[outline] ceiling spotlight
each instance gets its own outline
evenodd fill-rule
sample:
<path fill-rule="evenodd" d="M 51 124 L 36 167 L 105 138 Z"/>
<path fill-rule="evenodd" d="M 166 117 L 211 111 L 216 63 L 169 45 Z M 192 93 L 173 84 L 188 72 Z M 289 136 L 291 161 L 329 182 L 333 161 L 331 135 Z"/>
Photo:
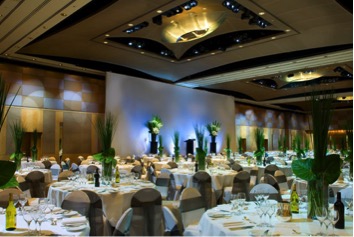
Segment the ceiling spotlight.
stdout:
<path fill-rule="evenodd" d="M 136 25 L 124 30 L 123 32 L 130 34 L 142 29 L 143 28 L 147 27 L 149 25 L 148 22 L 144 21 L 146 22 L 143 22 L 139 24 Z"/>
<path fill-rule="evenodd" d="M 189 10 L 194 7 L 198 5 L 198 2 L 194 0 L 192 1 L 190 1 L 182 5 L 182 6 L 185 10 Z"/>

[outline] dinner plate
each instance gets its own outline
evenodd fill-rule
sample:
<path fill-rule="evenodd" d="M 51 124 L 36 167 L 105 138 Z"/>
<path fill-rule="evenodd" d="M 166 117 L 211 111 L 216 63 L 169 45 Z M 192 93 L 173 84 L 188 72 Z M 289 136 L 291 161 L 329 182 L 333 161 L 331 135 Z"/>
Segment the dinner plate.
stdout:
<path fill-rule="evenodd" d="M 66 227 L 66 230 L 72 232 L 83 230 L 88 226 L 86 225 L 82 225 L 78 226 L 72 226 Z"/>
<path fill-rule="evenodd" d="M 76 211 L 68 211 L 70 212 L 65 212 L 64 211 L 63 216 L 67 217 L 76 215 L 77 214 L 79 213 Z"/>

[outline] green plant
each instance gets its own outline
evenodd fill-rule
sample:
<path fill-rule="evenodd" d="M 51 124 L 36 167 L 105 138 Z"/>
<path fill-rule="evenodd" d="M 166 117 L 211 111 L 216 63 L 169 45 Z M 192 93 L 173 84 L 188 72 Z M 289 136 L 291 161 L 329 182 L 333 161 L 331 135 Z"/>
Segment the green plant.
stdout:
<path fill-rule="evenodd" d="M 117 120 L 117 119 L 112 113 L 108 112 L 105 117 L 105 118 L 100 117 L 97 119 L 96 128 L 98 137 L 102 150 L 103 151 L 94 155 L 93 156 L 94 159 L 99 161 L 102 163 L 103 171 L 105 176 L 111 176 L 112 172 L 112 166 L 115 167 L 116 165 L 116 160 L 114 159 L 115 155 L 115 149 L 111 146 L 113 138 L 113 136 L 116 130 Z"/>
<path fill-rule="evenodd" d="M 158 150 L 159 152 L 158 154 L 161 158 L 163 155 L 163 149 L 164 151 L 163 143 L 163 139 L 161 135 L 158 136 L 159 141 L 159 145 Z"/>
<path fill-rule="evenodd" d="M 11 187 L 17 187 L 18 185 L 18 181 L 17 183 L 16 178 L 14 175 L 15 172 L 17 167 L 15 162 L 0 160 L 0 189 L 3 189 Z"/>
<path fill-rule="evenodd" d="M 278 146 L 279 150 L 283 152 L 285 154 L 287 150 L 287 143 L 286 136 L 280 135 L 278 142 Z"/>
<path fill-rule="evenodd" d="M 151 134 L 159 134 L 160 130 L 163 126 L 163 124 L 161 118 L 158 116 L 152 116 L 154 117 L 145 124 Z"/>
<path fill-rule="evenodd" d="M 299 134 L 296 134 L 294 140 L 294 150 L 296 154 L 297 158 L 305 157 L 305 153 L 303 149 L 302 150 L 301 142 L 302 144 L 301 138 Z"/>
<path fill-rule="evenodd" d="M 10 159 L 14 161 L 15 162 L 17 166 L 17 170 L 19 170 L 21 167 L 21 158 L 23 157 L 23 153 L 21 152 L 21 148 L 23 140 L 24 133 L 25 131 L 20 121 L 16 122 L 14 122 L 11 127 L 11 132 L 15 146 L 15 152 L 11 154 Z"/>
<path fill-rule="evenodd" d="M 221 123 L 216 121 L 213 121 L 213 122 L 206 125 L 206 127 L 208 131 L 210 136 L 217 136 L 219 131 L 220 131 L 221 125 Z"/>
<path fill-rule="evenodd" d="M 179 147 L 180 141 L 180 135 L 178 131 L 175 131 L 174 134 L 173 138 L 174 150 L 175 162 L 179 162 L 180 150 L 180 145 Z"/>
<path fill-rule="evenodd" d="M 231 153 L 232 151 L 230 147 L 231 147 L 231 139 L 229 134 L 227 134 L 226 137 L 226 147 L 225 151 L 228 159 L 232 158 L 231 157 Z"/>
<path fill-rule="evenodd" d="M 31 149 L 32 157 L 32 161 L 38 160 L 37 159 L 38 152 L 37 147 L 38 134 L 37 129 L 34 129 L 33 134 L 33 145 Z"/>
<path fill-rule="evenodd" d="M 310 143 L 309 139 L 305 138 L 305 146 L 304 151 L 305 153 L 309 151 L 310 147 Z"/>
<path fill-rule="evenodd" d="M 241 154 L 242 154 L 243 151 L 242 146 L 242 137 L 241 136 L 237 138 L 239 139 L 237 140 L 238 142 L 238 153 Z"/>
<path fill-rule="evenodd" d="M 313 92 L 311 97 L 312 109 L 311 113 L 312 117 L 314 157 L 313 159 L 309 158 L 305 159 L 295 159 L 292 163 L 292 169 L 294 174 L 301 179 L 308 181 L 308 197 L 309 201 L 308 212 L 308 217 L 311 218 L 314 216 L 314 210 L 316 205 L 328 205 L 328 185 L 336 181 L 340 174 L 341 160 L 338 154 L 326 155 L 326 152 L 328 140 L 328 131 L 330 124 L 332 112 L 331 111 L 331 106 L 333 99 L 333 94 L 322 94 Z"/>
<path fill-rule="evenodd" d="M 194 129 L 195 131 L 196 138 L 198 147 L 196 149 L 196 158 L 198 162 L 199 166 L 199 169 L 204 170 L 205 170 L 205 158 L 207 153 L 204 147 L 202 146 L 205 144 L 205 140 L 204 135 L 205 137 L 205 131 L 203 127 L 201 126 L 195 125 Z"/>
<path fill-rule="evenodd" d="M 264 143 L 264 136 L 263 129 L 257 128 L 255 131 L 255 135 L 254 133 L 256 144 L 256 152 L 255 150 L 254 154 L 256 157 L 263 156 L 264 152 L 265 152 Z"/>

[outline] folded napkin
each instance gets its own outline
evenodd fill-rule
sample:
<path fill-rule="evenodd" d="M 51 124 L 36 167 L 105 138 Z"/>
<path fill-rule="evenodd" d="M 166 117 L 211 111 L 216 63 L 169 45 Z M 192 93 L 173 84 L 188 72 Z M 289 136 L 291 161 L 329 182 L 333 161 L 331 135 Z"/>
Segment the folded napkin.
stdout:
<path fill-rule="evenodd" d="M 63 225 L 74 224 L 82 223 L 83 224 L 87 223 L 86 217 L 82 216 L 81 217 L 65 218 L 62 220 L 62 223 Z"/>

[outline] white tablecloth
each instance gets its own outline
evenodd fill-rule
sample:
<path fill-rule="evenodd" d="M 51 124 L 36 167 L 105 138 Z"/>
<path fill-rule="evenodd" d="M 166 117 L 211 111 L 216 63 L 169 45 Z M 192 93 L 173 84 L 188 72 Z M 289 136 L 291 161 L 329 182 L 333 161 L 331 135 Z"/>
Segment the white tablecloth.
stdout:
<path fill-rule="evenodd" d="M 277 165 L 279 169 L 280 170 L 284 173 L 286 177 L 291 177 L 293 174 L 291 166 L 289 165 L 283 166 L 285 165 Z M 258 182 L 264 174 L 265 167 L 263 166 L 258 166 Z M 244 171 L 250 172 L 253 167 L 255 167 L 255 165 L 241 164 L 243 163 L 239 164 L 242 166 Z"/>
<path fill-rule="evenodd" d="M 28 174 L 29 173 L 32 171 L 39 171 L 43 173 L 44 174 L 45 182 L 46 183 L 50 183 L 54 180 L 52 178 L 52 174 L 51 170 L 45 169 L 32 169 L 26 168 L 15 172 L 16 177 L 17 176 L 21 176 L 25 178 Z"/>
<path fill-rule="evenodd" d="M 115 226 L 117 222 L 125 210 L 129 208 L 131 203 L 131 199 L 134 193 L 143 188 L 150 187 L 156 187 L 153 183 L 146 181 L 140 180 L 136 180 L 133 182 L 123 182 L 119 184 L 114 188 L 110 186 L 106 186 L 96 187 L 92 184 L 83 185 L 79 185 L 74 182 L 58 182 L 51 185 L 48 192 L 48 197 L 53 205 L 54 204 L 59 208 L 66 195 L 75 190 L 90 190 L 95 192 L 101 197 L 103 206 L 103 211 L 111 225 Z"/>
<path fill-rule="evenodd" d="M 269 230 L 268 235 L 271 236 L 309 236 L 309 233 L 313 235 L 319 232 L 320 225 L 318 221 L 308 220 L 307 215 L 305 210 L 299 214 L 293 214 L 291 222 L 282 222 L 273 216 L 272 223 L 275 227 L 257 227 L 255 223 L 260 223 L 260 219 L 255 210 L 255 203 L 249 202 L 246 210 L 242 210 L 244 214 L 232 215 L 226 211 L 230 211 L 230 205 L 224 205 L 211 209 L 204 213 L 198 225 L 197 232 L 199 231 L 199 236 L 253 236 L 260 236 L 265 230 Z M 352 236 L 353 230 L 352 217 L 346 216 L 345 230 L 335 229 L 335 234 L 339 236 Z M 232 228 L 242 227 L 249 226 L 253 228 L 232 230 Z M 189 235 L 188 230 L 184 235 Z M 260 234 L 253 234 L 257 231 Z M 297 231 L 299 233 L 295 233 L 293 230 Z M 214 213 L 214 217 L 210 215 Z M 244 220 L 246 216 L 248 220 Z M 333 230 L 329 229 L 330 233 Z"/>
<path fill-rule="evenodd" d="M 123 173 L 130 173 L 132 168 L 134 167 L 133 165 L 129 164 L 125 164 L 123 165 L 119 164 L 118 167 L 120 172 Z M 79 167 L 80 173 L 85 174 L 86 174 L 87 167 L 90 165 L 80 165 Z M 100 171 L 102 170 L 102 166 L 100 165 L 98 165 L 92 164 L 98 167 Z"/>
<path fill-rule="evenodd" d="M 29 162 L 25 161 L 21 161 L 21 168 L 24 169 L 30 167 L 39 166 L 37 167 L 43 166 L 43 165 L 42 161 L 37 161 L 33 162 L 31 161 Z"/>
<path fill-rule="evenodd" d="M 336 193 L 342 189 L 349 187 L 352 187 L 353 183 L 351 182 L 346 181 L 338 182 L 338 181 L 334 183 L 329 185 L 330 188 L 332 188 L 334 195 L 334 197 L 336 197 Z M 307 192 L 307 181 L 298 178 L 294 181 L 296 182 L 296 187 L 298 192 L 301 193 L 301 190 L 306 190 Z"/>

